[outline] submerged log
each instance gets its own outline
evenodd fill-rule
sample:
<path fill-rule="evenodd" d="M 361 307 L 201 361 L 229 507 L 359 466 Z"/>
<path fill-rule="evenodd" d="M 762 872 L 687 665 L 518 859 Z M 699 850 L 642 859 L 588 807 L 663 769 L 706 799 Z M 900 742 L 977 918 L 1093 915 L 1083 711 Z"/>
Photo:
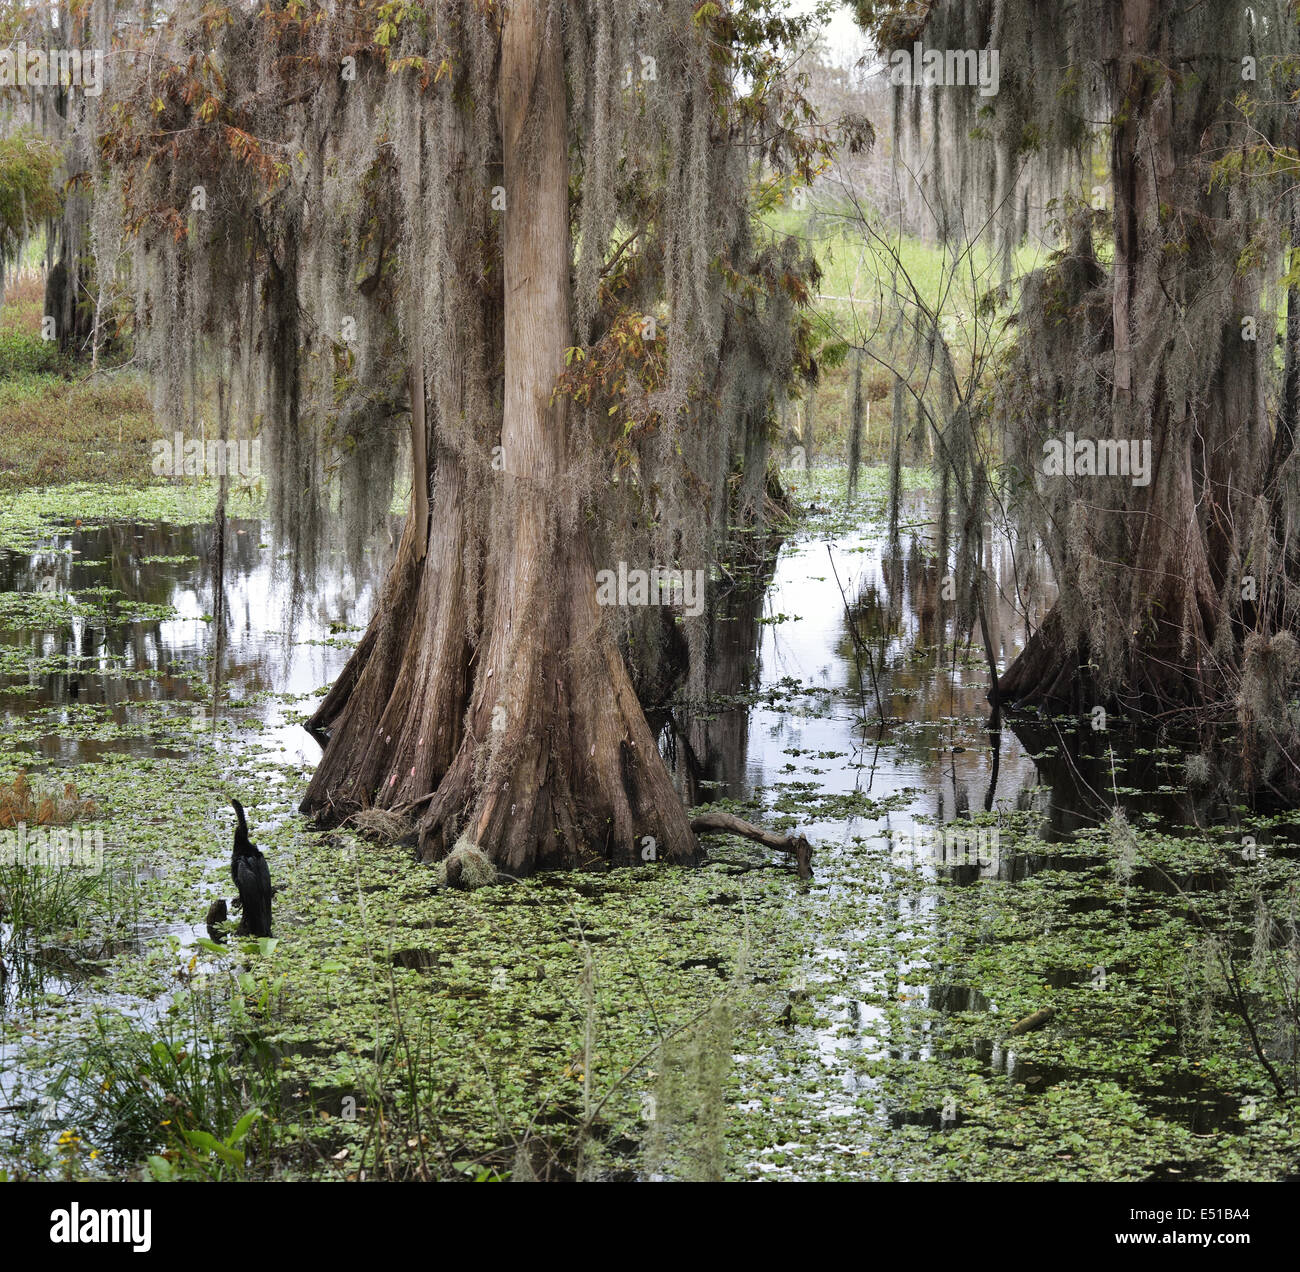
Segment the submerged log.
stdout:
<path fill-rule="evenodd" d="M 218 925 L 226 923 L 228 919 L 228 910 L 227 903 L 224 898 L 220 898 L 212 903 L 205 917 L 205 923 L 209 938 L 217 942 L 224 942 L 225 934 L 219 929 Z"/>
<path fill-rule="evenodd" d="M 1010 1030 L 1007 1036 L 1011 1037 L 1018 1036 L 1042 1027 L 1052 1020 L 1056 1013 L 1054 1008 L 1048 1007 L 1031 1014 L 1018 1021 Z"/>
<path fill-rule="evenodd" d="M 739 835 L 780 851 L 791 853 L 795 856 L 799 877 L 805 880 L 812 878 L 811 860 L 812 856 L 812 847 L 804 836 L 777 834 L 726 812 L 707 812 L 691 820 L 691 830 L 697 834 L 712 833 L 729 833 Z"/>

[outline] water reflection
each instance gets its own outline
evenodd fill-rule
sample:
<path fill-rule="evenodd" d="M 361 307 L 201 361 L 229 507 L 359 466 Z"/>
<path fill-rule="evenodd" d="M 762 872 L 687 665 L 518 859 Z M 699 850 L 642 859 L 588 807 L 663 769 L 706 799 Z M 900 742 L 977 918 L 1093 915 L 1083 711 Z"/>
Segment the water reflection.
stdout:
<path fill-rule="evenodd" d="M 969 639 L 953 644 L 952 603 L 944 601 L 944 579 L 925 532 L 924 503 L 914 502 L 907 519 L 920 525 L 894 553 L 882 537 L 858 532 L 832 541 L 805 538 L 785 545 L 778 557 L 769 588 L 733 589 L 721 598 L 708 671 L 709 701 L 675 711 L 678 787 L 691 803 L 718 797 L 745 800 L 789 781 L 793 760 L 813 756 L 820 804 L 839 794 L 907 805 L 883 818 L 853 815 L 801 822 L 799 827 L 822 844 L 872 832 L 911 831 L 920 817 L 945 822 L 1000 805 L 1015 807 L 1040 781 L 1029 751 L 1013 733 L 986 730 L 988 669 Z M 1021 605 L 1040 616 L 1053 600 L 1049 588 L 1027 595 L 1025 562 L 1016 563 L 1009 543 L 995 538 L 990 527 L 986 565 L 999 593 L 989 619 L 1002 666 L 1018 652 L 1027 636 Z"/>
<path fill-rule="evenodd" d="M 67 614 L 56 627 L 0 626 L 0 728 L 40 714 L 50 728 L 27 748 L 54 765 L 76 765 L 113 752 L 140 755 L 185 753 L 189 735 L 217 729 L 229 710 L 254 710 L 271 734 L 261 736 L 288 762 L 314 762 L 320 749 L 303 730 L 286 720 L 286 700 L 313 696 L 334 679 L 347 659 L 346 633 L 367 621 L 386 544 L 375 544 L 356 578 L 341 565 L 326 571 L 308 596 L 294 587 L 291 558 L 278 556 L 265 540 L 261 521 L 232 519 L 226 524 L 219 604 L 214 526 L 116 523 L 80 527 L 30 554 L 0 552 L 0 593 L 31 593 L 68 600 Z M 94 740 L 59 728 L 89 714 L 121 727 L 122 736 Z M 142 703 L 176 704 L 160 727 L 158 714 L 141 711 Z"/>

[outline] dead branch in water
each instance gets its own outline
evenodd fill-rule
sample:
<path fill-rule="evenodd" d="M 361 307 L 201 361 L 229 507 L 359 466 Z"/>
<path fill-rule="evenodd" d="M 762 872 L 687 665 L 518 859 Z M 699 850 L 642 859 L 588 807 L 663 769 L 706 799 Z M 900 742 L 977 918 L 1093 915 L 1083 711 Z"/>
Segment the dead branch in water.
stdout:
<path fill-rule="evenodd" d="M 1008 1033 L 1008 1037 L 1019 1036 L 1023 1034 L 1043 1027 L 1055 1017 L 1056 1012 L 1054 1007 L 1047 1007 L 1035 1012 L 1015 1023 Z"/>
<path fill-rule="evenodd" d="M 812 848 L 805 836 L 779 835 L 726 812 L 708 812 L 695 817 L 691 822 L 691 830 L 697 834 L 708 833 L 732 833 L 795 856 L 799 877 L 806 880 L 812 877 L 811 861 L 812 857 Z"/>

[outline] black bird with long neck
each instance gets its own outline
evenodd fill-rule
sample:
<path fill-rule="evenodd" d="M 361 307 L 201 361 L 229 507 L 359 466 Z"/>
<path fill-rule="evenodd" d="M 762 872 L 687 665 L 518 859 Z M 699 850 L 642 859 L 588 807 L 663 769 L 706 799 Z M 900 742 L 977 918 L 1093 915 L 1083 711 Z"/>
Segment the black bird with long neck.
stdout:
<path fill-rule="evenodd" d="M 237 934 L 264 937 L 271 936 L 271 907 L 272 887 L 267 863 L 263 855 L 250 840 L 244 809 L 238 800 L 232 799 L 231 803 L 237 813 L 238 821 L 234 838 L 231 873 L 239 894 L 242 908 L 242 918 Z"/>

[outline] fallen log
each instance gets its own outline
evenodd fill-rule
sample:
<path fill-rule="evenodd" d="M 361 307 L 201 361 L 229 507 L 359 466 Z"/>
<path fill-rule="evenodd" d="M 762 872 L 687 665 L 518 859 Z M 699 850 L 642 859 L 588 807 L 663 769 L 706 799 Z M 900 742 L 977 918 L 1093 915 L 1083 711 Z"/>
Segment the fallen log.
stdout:
<path fill-rule="evenodd" d="M 228 922 L 228 908 L 225 898 L 219 898 L 211 904 L 204 921 L 207 929 L 209 939 L 222 944 L 225 940 L 225 934 L 217 926 Z"/>
<path fill-rule="evenodd" d="M 809 880 L 812 876 L 811 864 L 812 848 L 805 836 L 779 835 L 726 812 L 706 812 L 691 820 L 691 830 L 697 834 L 712 833 L 728 833 L 738 835 L 772 848 L 794 855 L 800 879 Z"/>
<path fill-rule="evenodd" d="M 1015 1037 L 1042 1027 L 1052 1020 L 1056 1013 L 1055 1008 L 1047 1007 L 1029 1015 L 1014 1024 L 1008 1033 L 1007 1037 Z"/>

